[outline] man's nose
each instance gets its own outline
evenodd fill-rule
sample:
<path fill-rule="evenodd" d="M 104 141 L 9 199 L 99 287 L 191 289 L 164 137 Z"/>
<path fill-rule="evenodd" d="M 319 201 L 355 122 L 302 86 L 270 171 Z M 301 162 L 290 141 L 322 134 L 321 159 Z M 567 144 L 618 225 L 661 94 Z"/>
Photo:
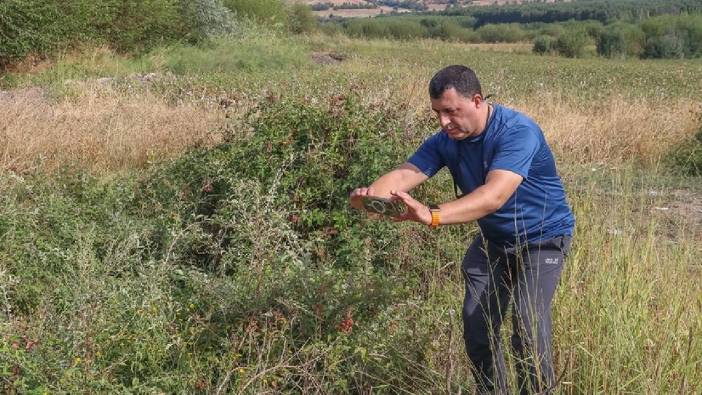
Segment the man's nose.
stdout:
<path fill-rule="evenodd" d="M 446 128 L 450 123 L 450 120 L 448 116 L 444 114 L 439 114 L 439 121 L 440 125 L 442 128 Z"/>

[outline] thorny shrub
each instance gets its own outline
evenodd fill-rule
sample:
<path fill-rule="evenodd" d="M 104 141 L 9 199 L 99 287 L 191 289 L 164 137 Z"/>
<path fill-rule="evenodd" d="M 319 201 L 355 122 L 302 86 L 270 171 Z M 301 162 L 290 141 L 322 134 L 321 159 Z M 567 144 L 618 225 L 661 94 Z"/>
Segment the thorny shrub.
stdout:
<path fill-rule="evenodd" d="M 1 312 L 8 325 L 0 327 L 0 371 L 8 373 L 0 388 L 9 391 L 53 390 L 72 393 L 89 388 L 97 392 L 135 390 L 176 392 L 274 389 L 356 393 L 376 383 L 410 388 L 417 376 L 434 381 L 434 371 L 417 370 L 434 347 L 429 339 L 439 322 L 406 303 L 426 274 L 421 266 L 407 264 L 429 252 L 408 248 L 408 240 L 437 238 L 425 230 L 370 220 L 348 208 L 348 193 L 406 159 L 409 139 L 391 103 L 379 109 L 363 103 L 353 91 L 347 95 L 299 99 L 272 97 L 250 111 L 244 124 L 251 131 L 211 150 L 199 149 L 134 175 L 104 182 L 73 171 L 58 172 L 53 179 L 2 175 L 3 202 L 0 214 L 2 277 Z"/>

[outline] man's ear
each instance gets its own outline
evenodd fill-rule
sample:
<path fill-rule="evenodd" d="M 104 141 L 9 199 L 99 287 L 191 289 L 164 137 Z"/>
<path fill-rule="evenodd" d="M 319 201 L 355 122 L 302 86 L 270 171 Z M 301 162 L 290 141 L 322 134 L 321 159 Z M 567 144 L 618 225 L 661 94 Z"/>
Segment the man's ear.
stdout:
<path fill-rule="evenodd" d="M 481 94 L 477 93 L 476 93 L 472 96 L 472 100 L 476 107 L 479 108 L 484 101 L 484 100 Z"/>

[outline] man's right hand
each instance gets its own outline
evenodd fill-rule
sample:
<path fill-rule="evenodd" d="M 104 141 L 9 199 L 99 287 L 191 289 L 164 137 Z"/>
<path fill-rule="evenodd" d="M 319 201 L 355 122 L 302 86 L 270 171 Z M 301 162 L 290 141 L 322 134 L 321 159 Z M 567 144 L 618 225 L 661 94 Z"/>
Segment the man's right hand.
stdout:
<path fill-rule="evenodd" d="M 408 162 L 395 169 L 385 174 L 372 183 L 373 187 L 360 187 L 355 189 L 350 193 L 349 202 L 352 207 L 359 210 L 365 210 L 363 203 L 363 198 L 367 196 L 372 196 L 388 198 L 392 198 L 390 191 L 392 190 L 408 192 L 409 191 L 429 178 L 428 176 L 423 173 L 413 164 Z"/>
<path fill-rule="evenodd" d="M 349 197 L 349 202 L 352 207 L 359 210 L 365 210 L 363 204 L 363 197 L 368 196 L 374 196 L 374 189 L 370 187 L 361 187 L 353 190 Z"/>

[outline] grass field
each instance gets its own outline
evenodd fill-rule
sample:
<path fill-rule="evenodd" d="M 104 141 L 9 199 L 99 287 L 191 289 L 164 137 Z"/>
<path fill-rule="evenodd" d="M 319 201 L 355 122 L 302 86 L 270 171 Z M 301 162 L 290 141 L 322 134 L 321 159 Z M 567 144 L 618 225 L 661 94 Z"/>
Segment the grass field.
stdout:
<path fill-rule="evenodd" d="M 435 232 L 410 224 L 394 224 L 372 220 L 347 209 L 346 194 L 399 163 L 437 127 L 425 94 L 429 78 L 442 66 L 458 63 L 472 66 L 496 101 L 520 109 L 540 122 L 554 151 L 578 221 L 573 250 L 563 274 L 554 307 L 555 351 L 560 393 L 702 393 L 702 182 L 670 164 L 681 146 L 691 146 L 702 127 L 702 63 L 698 60 L 645 61 L 541 57 L 509 47 L 464 45 L 432 41 L 403 42 L 354 40 L 339 36 L 285 37 L 259 31 L 197 47 L 173 46 L 128 59 L 103 48 L 74 53 L 0 77 L 0 139 L 2 150 L 0 180 L 0 390 L 9 393 L 79 393 L 112 392 L 157 393 L 470 393 L 473 385 L 462 344 L 460 315 L 463 287 L 458 265 L 475 226 L 445 227 Z M 424 201 L 450 199 L 452 186 L 444 173 L 415 192 Z"/>

